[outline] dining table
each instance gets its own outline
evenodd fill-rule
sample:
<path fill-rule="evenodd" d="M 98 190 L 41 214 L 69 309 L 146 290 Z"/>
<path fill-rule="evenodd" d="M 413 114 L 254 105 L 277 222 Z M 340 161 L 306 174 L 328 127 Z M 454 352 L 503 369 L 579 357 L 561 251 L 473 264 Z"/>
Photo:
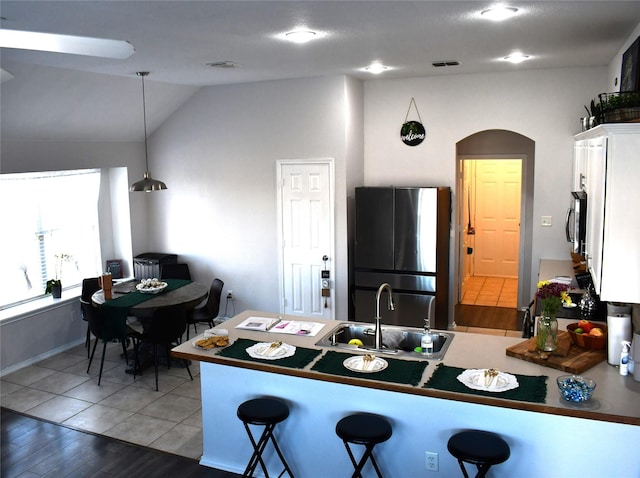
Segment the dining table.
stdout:
<path fill-rule="evenodd" d="M 113 298 L 105 302 L 104 291 L 100 289 L 92 295 L 92 302 L 99 306 L 109 302 L 110 307 L 120 301 L 127 310 L 128 315 L 141 318 L 150 317 L 156 308 L 183 304 L 187 310 L 194 308 L 206 298 L 208 293 L 208 287 L 198 282 L 174 279 L 166 279 L 169 286 L 166 290 L 156 294 L 144 294 L 135 288 L 141 282 L 134 280 L 130 280 L 116 283 L 112 290 Z M 129 301 L 130 294 L 135 295 Z"/>
<path fill-rule="evenodd" d="M 167 285 L 165 289 L 154 294 L 141 292 L 136 288 L 140 281 L 130 280 L 119 282 L 113 286 L 111 299 L 105 300 L 104 290 L 100 289 L 93 294 L 91 299 L 94 306 L 100 307 L 108 318 L 107 327 L 117 328 L 125 323 L 129 322 L 131 317 L 135 317 L 143 329 L 150 323 L 155 309 L 165 307 L 177 305 L 184 305 L 187 311 L 192 310 L 206 299 L 208 292 L 208 287 L 194 281 L 178 279 L 165 279 Z M 152 362 L 149 349 L 144 342 L 139 348 L 139 368 L 136 373 L 140 372 Z M 171 361 L 171 366 L 183 367 L 182 361 L 173 361 L 170 356 L 165 359 Z M 132 365 L 125 371 L 131 375 L 134 371 Z"/>

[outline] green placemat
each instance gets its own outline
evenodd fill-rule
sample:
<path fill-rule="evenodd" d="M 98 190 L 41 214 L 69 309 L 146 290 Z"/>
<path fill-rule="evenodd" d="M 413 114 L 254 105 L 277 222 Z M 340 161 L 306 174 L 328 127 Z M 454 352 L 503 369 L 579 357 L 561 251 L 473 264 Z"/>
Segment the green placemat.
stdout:
<path fill-rule="evenodd" d="M 309 349 L 305 348 L 297 347 L 293 356 L 275 360 L 268 360 L 251 357 L 246 351 L 246 349 L 260 342 L 247 339 L 237 339 L 233 344 L 218 351 L 216 355 L 224 357 L 238 359 L 260 363 L 268 363 L 272 365 L 291 368 L 303 368 L 313 361 L 321 352 L 320 350 Z"/>
<path fill-rule="evenodd" d="M 545 403 L 547 391 L 547 376 L 532 376 L 513 374 L 517 379 L 519 384 L 518 388 L 501 392 L 492 392 L 470 389 L 460 382 L 457 378 L 465 369 L 456 367 L 447 366 L 443 364 L 439 364 L 424 388 L 432 388 L 446 391 L 484 396 L 489 397 L 531 402 L 538 403 Z"/>
<path fill-rule="evenodd" d="M 154 294 L 144 294 L 137 291 L 133 291 L 122 296 L 111 300 L 105 301 L 100 307 L 105 319 L 105 325 L 103 333 L 105 342 L 125 336 L 124 335 L 126 320 L 130 308 L 143 302 L 158 296 Z M 176 279 L 166 279 L 167 287 L 159 294 L 162 294 L 180 288 L 192 282 L 190 280 Z"/>
<path fill-rule="evenodd" d="M 417 386 L 428 363 L 427 361 L 408 361 L 382 357 L 388 364 L 387 368 L 378 372 L 372 373 L 365 373 L 352 371 L 346 368 L 343 364 L 344 360 L 354 355 L 332 351 L 328 351 L 312 368 L 313 371 L 356 378 L 398 383 L 406 384 Z"/>

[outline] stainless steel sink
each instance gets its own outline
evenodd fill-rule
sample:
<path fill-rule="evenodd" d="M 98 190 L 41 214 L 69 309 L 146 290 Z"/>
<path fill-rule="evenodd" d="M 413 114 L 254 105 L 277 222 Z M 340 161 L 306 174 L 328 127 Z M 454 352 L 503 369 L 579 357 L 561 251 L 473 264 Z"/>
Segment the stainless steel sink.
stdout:
<path fill-rule="evenodd" d="M 379 350 L 375 348 L 375 329 L 374 324 L 354 322 L 342 322 L 319 340 L 316 345 L 326 347 L 344 349 L 354 352 L 388 354 L 400 356 L 419 355 L 413 349 L 420 347 L 423 330 L 418 328 L 395 326 L 383 326 L 383 347 Z M 431 334 L 434 348 L 433 352 L 425 357 L 441 361 L 455 335 L 450 332 L 432 330 Z M 364 345 L 350 345 L 349 342 L 355 339 L 359 340 Z"/>

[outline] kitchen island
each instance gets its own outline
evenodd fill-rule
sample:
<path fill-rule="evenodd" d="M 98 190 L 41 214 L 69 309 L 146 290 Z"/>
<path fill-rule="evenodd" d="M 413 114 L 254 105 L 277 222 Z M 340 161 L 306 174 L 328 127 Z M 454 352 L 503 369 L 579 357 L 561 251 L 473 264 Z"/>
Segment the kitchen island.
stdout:
<path fill-rule="evenodd" d="M 583 405 L 573 405 L 560 398 L 554 379 L 564 372 L 507 356 L 504 350 L 524 339 L 457 332 L 441 364 L 464 368 L 494 368 L 508 373 L 532 376 L 548 375 L 545 403 L 512 400 L 439 390 L 424 387 L 440 362 L 430 359 L 417 386 L 375 380 L 375 374 L 362 374 L 362 378 L 346 377 L 313 371 L 312 367 L 323 355 L 301 369 L 277 366 L 278 360 L 257 362 L 220 356 L 217 349 L 210 351 L 196 349 L 190 341 L 172 350 L 176 356 L 201 362 L 203 449 L 201 464 L 241 474 L 251 453 L 251 446 L 236 412 L 238 405 L 248 399 L 260 396 L 280 397 L 288 403 L 291 411 L 289 418 L 275 429 L 279 442 L 296 476 L 304 478 L 349 476 L 351 465 L 341 442 L 335 434 L 335 423 L 345 415 L 357 411 L 376 413 L 389 418 L 393 428 L 392 438 L 376 448 L 378 462 L 388 477 L 430 476 L 425 467 L 425 451 L 439 453 L 439 476 L 456 477 L 461 475 L 457 463 L 446 451 L 447 439 L 461 429 L 482 429 L 499 433 L 511 446 L 511 456 L 507 462 L 492 468 L 490 476 L 521 477 L 553 476 L 572 477 L 640 477 L 640 461 L 637 456 L 637 445 L 640 441 L 640 384 L 630 376 L 623 377 L 604 361 L 584 373 L 598 382 L 592 400 Z M 313 322 L 325 322 L 323 330 L 314 337 L 239 330 L 234 327 L 249 317 L 277 317 L 267 312 L 246 311 L 224 323 L 232 342 L 242 338 L 262 342 L 280 340 L 300 348 L 326 350 L 314 344 L 340 322 L 308 319 Z M 420 361 L 424 358 L 416 353 L 407 361 Z M 280 470 L 268 454 L 269 461 L 277 474 Z"/>

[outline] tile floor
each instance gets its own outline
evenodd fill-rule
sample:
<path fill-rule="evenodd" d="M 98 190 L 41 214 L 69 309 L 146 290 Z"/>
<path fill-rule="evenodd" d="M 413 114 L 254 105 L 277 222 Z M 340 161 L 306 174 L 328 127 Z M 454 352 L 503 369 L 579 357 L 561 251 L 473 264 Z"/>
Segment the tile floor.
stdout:
<path fill-rule="evenodd" d="M 191 458 L 198 459 L 202 451 L 202 435 L 199 362 L 192 362 L 190 368 L 195 380 L 190 380 L 185 368 L 170 368 L 160 367 L 159 382 L 159 391 L 155 392 L 155 376 L 152 368 L 134 380 L 132 376 L 125 373 L 126 364 L 120 356 L 122 350 L 119 344 L 108 344 L 101 384 L 97 385 L 99 366 L 99 349 L 94 358 L 90 373 L 86 373 L 88 362 L 86 348 L 82 345 L 3 377 L 0 381 L 0 403 L 3 407 L 78 429 L 116 438 L 121 440 Z"/>
<path fill-rule="evenodd" d="M 202 449 L 202 431 L 199 362 L 192 362 L 190 367 L 194 380 L 190 380 L 185 368 L 159 368 L 159 391 L 155 392 L 155 376 L 152 368 L 134 380 L 132 376 L 125 373 L 126 365 L 120 355 L 122 351 L 120 344 L 108 344 L 101 384 L 97 385 L 99 366 L 99 349 L 88 375 L 86 371 L 88 361 L 85 347 L 81 345 L 3 377 L 0 381 L 0 406 L 77 429 L 111 437 L 124 441 L 199 460 Z M 455 331 L 519 337 L 520 332 L 472 327 L 456 327 Z"/>
<path fill-rule="evenodd" d="M 518 280 L 501 278 L 476 276 L 473 276 L 466 279 L 462 286 L 463 294 L 461 303 L 469 305 L 492 306 L 515 308 L 517 307 L 517 294 Z"/>

